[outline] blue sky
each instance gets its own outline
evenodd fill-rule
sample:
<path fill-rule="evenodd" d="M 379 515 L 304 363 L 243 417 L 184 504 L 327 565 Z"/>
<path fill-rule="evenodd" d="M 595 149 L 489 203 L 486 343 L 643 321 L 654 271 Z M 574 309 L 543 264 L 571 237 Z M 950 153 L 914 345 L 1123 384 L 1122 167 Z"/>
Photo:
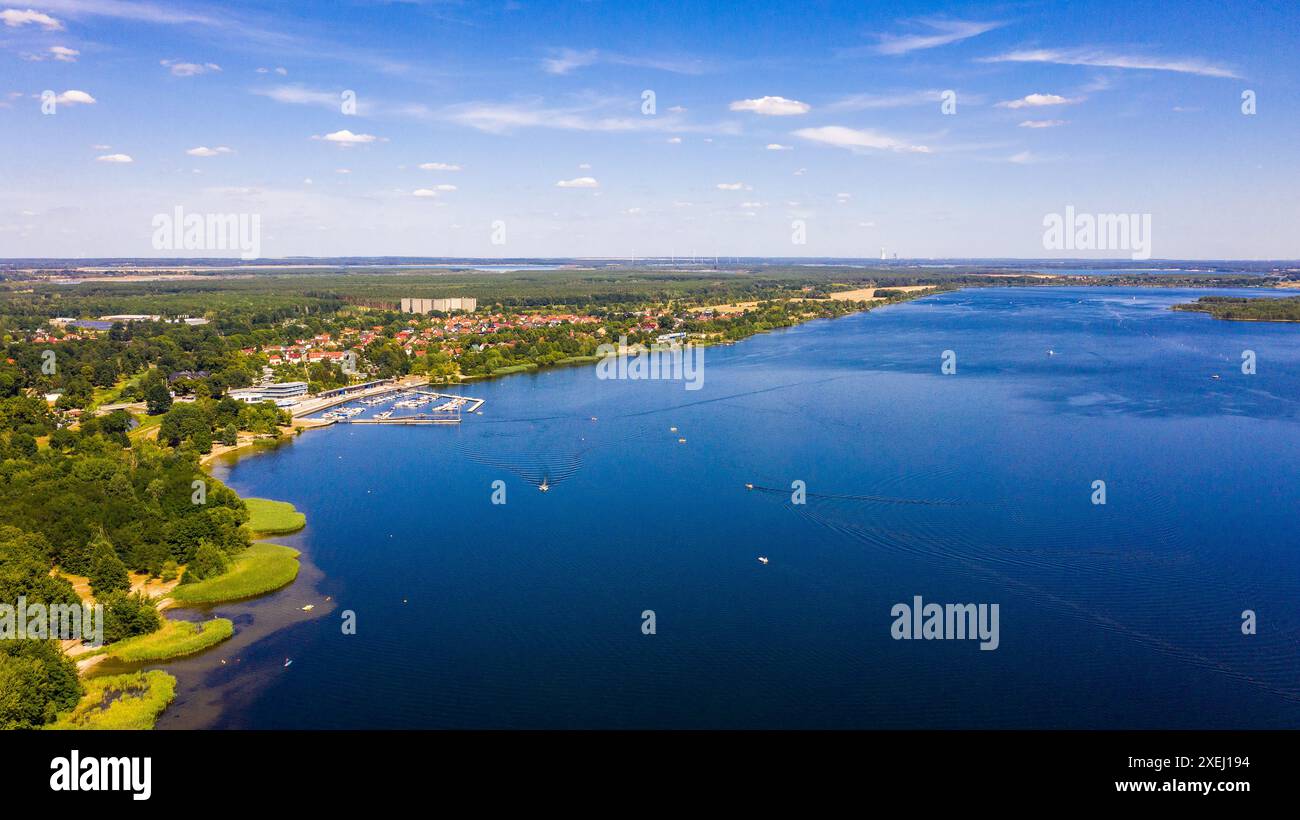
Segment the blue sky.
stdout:
<path fill-rule="evenodd" d="M 171 212 L 259 214 L 262 255 L 617 256 L 677 255 L 818 256 L 983 257 L 1081 256 L 1043 250 L 1043 216 L 1065 211 L 1151 214 L 1153 256 L 1167 258 L 1300 258 L 1300 60 L 1300 4 L 1196 2 L 863 3 L 446 2 L 342 0 L 326 3 L 166 3 L 149 0 L 0 0 L 0 257 L 194 255 L 153 249 L 153 216 Z M 491 243 L 493 222 L 505 223 L 505 245 Z M 1256 114 L 1242 113 L 1242 93 L 1254 91 Z M 344 91 L 356 92 L 356 114 L 343 112 Z M 41 112 L 44 91 L 55 92 L 54 114 Z M 803 223 L 807 244 L 792 244 L 795 221 Z M 943 112 L 944 91 L 955 92 L 956 113 Z M 643 113 L 645 91 L 654 92 L 654 113 Z"/>

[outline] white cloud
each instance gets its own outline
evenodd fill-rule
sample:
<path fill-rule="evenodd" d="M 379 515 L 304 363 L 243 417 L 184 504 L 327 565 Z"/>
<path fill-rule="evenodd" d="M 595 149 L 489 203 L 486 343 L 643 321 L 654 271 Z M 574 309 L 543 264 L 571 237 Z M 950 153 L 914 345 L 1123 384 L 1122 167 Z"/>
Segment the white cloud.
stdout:
<path fill-rule="evenodd" d="M 23 59 L 33 62 L 40 62 L 51 59 L 61 62 L 71 63 L 75 63 L 80 53 L 78 50 L 62 46 L 51 46 L 43 53 L 24 53 L 21 55 Z"/>
<path fill-rule="evenodd" d="M 811 108 L 810 104 L 778 96 L 766 96 L 759 98 L 734 101 L 728 107 L 733 111 L 746 111 L 762 115 L 779 116 L 799 115 L 807 113 Z"/>
<path fill-rule="evenodd" d="M 749 210 L 759 209 L 765 207 L 765 203 L 754 201 L 748 201 L 746 202 L 742 202 L 738 207 L 742 209 Z"/>
<path fill-rule="evenodd" d="M 351 169 L 345 168 L 339 168 L 335 170 L 335 174 L 342 175 L 348 175 L 352 173 Z"/>
<path fill-rule="evenodd" d="M 752 187 L 742 182 L 735 182 L 733 183 L 719 183 L 715 186 L 720 190 L 734 191 L 747 190 L 745 191 L 752 190 Z"/>
<path fill-rule="evenodd" d="M 67 90 L 55 97 L 56 104 L 61 105 L 90 104 L 94 104 L 97 102 L 95 98 L 86 92 L 78 90 Z"/>
<path fill-rule="evenodd" d="M 776 143 L 771 143 L 766 146 L 766 150 L 773 151 L 784 151 L 793 150 L 791 146 L 784 145 Z"/>
<path fill-rule="evenodd" d="M 342 146 L 347 146 L 374 143 L 378 138 L 373 135 L 367 134 L 356 134 L 346 129 L 344 129 L 321 136 L 316 134 L 312 139 L 326 141 Z"/>
<path fill-rule="evenodd" d="M 441 192 L 450 192 L 458 190 L 457 186 L 450 184 L 440 184 L 436 186 L 435 185 L 435 189 Z"/>
<path fill-rule="evenodd" d="M 816 142 L 859 152 L 866 150 L 883 150 L 897 152 L 930 153 L 930 149 L 923 145 L 914 145 L 869 129 L 852 129 L 841 126 L 826 126 L 817 128 L 806 128 L 795 131 L 794 135 Z"/>
<path fill-rule="evenodd" d="M 212 72 L 218 72 L 222 70 L 219 65 L 212 63 L 199 64 L 174 60 L 161 60 L 160 64 L 169 68 L 173 76 L 182 77 L 196 76 Z"/>
<path fill-rule="evenodd" d="M 417 189 L 412 192 L 413 197 L 428 198 L 435 197 L 438 195 L 436 191 L 430 189 L 423 188 Z"/>
<path fill-rule="evenodd" d="M 928 34 L 898 35 L 878 34 L 879 44 L 872 50 L 876 53 L 887 55 L 901 55 L 912 51 L 932 48 L 949 44 L 971 38 L 1005 25 L 1000 22 L 984 22 L 934 19 L 917 21 L 934 31 Z"/>
<path fill-rule="evenodd" d="M 96 158 L 98 162 L 117 163 L 133 163 L 133 158 L 126 154 L 117 153 L 117 154 L 102 155 Z"/>
<path fill-rule="evenodd" d="M 1241 78 L 1234 69 L 1197 58 L 1181 58 L 1169 59 L 1138 55 L 1119 54 L 1098 49 L 1057 49 L 1020 50 L 982 59 L 983 62 L 1010 62 L 1047 63 L 1141 70 L 1155 70 L 1222 78 Z"/>
<path fill-rule="evenodd" d="M 557 181 L 556 187 L 567 188 L 595 188 L 599 187 L 598 181 L 592 177 L 587 176 L 585 177 L 578 177 L 573 179 Z"/>
<path fill-rule="evenodd" d="M 432 171 L 439 171 L 454 172 L 462 170 L 460 165 L 438 162 L 426 162 L 418 166 L 421 170 Z"/>
<path fill-rule="evenodd" d="M 65 27 L 60 21 L 46 14 L 30 9 L 25 10 L 13 9 L 0 10 L 0 20 L 8 27 L 15 28 L 31 24 L 37 25 L 48 31 L 61 30 Z"/>
<path fill-rule="evenodd" d="M 1019 123 L 1019 127 L 1038 129 L 1056 127 L 1067 123 L 1063 120 L 1027 120 Z"/>
<path fill-rule="evenodd" d="M 579 170 L 590 170 L 593 166 L 589 163 L 585 163 L 585 162 L 578 165 Z"/>
<path fill-rule="evenodd" d="M 675 136 L 673 137 L 669 137 L 666 141 L 670 144 L 682 144 L 682 138 Z"/>
<path fill-rule="evenodd" d="M 1016 164 L 1031 164 L 1040 161 L 1041 158 L 1029 151 L 1022 151 L 1007 158 L 1007 161 Z"/>
<path fill-rule="evenodd" d="M 1022 98 L 997 103 L 996 106 L 1001 108 L 1018 109 L 1030 107 L 1038 107 L 1056 105 L 1074 104 L 1080 102 L 1080 98 L 1068 98 L 1054 94 L 1032 93 Z"/>
<path fill-rule="evenodd" d="M 224 154 L 232 153 L 232 149 L 224 146 L 219 146 L 215 149 L 204 146 L 200 146 L 186 150 L 186 154 L 192 156 L 205 158 L 218 156 Z"/>

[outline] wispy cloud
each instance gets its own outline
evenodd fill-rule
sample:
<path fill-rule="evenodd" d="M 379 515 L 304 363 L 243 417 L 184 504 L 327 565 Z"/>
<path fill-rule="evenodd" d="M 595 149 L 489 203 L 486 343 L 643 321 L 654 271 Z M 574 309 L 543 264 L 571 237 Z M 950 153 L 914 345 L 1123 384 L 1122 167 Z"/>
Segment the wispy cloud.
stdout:
<path fill-rule="evenodd" d="M 1048 63 L 1139 70 L 1156 70 L 1222 78 L 1238 78 L 1242 77 L 1233 68 L 1198 58 L 1163 58 L 1134 54 L 1125 54 L 1099 49 L 1079 48 L 1075 49 L 1042 49 L 1020 50 L 981 59 L 982 62 Z"/>
<path fill-rule="evenodd" d="M 1003 26 L 1004 22 L 986 22 L 939 19 L 931 18 L 915 21 L 930 31 L 904 35 L 882 34 L 877 35 L 879 43 L 871 49 L 874 53 L 886 55 L 899 55 L 918 50 L 928 49 L 963 41 Z"/>
<path fill-rule="evenodd" d="M 650 57 L 628 55 L 603 51 L 597 49 L 579 50 L 569 48 L 554 49 L 551 56 L 542 60 L 542 67 L 545 72 L 556 75 L 566 75 L 578 69 L 598 64 L 603 64 L 655 69 L 672 73 L 691 75 L 702 74 L 710 69 L 709 63 L 693 58 Z"/>
<path fill-rule="evenodd" d="M 280 103 L 302 105 L 315 105 L 338 110 L 342 102 L 341 92 L 311 89 L 299 84 L 288 84 L 279 86 L 263 87 L 251 89 L 251 93 L 269 98 Z M 363 100 L 358 100 L 358 114 L 362 113 Z"/>
<path fill-rule="evenodd" d="M 626 113 L 627 109 L 609 101 L 599 101 L 570 106 L 551 106 L 538 99 L 526 102 L 506 103 L 472 102 L 451 106 L 429 116 L 486 132 L 502 134 L 530 128 L 608 132 L 660 131 L 681 132 L 735 133 L 738 129 L 734 124 L 694 125 L 687 123 L 682 116 L 673 113 L 653 117 Z"/>
<path fill-rule="evenodd" d="M 160 64 L 168 68 L 173 76 L 182 77 L 196 76 L 214 72 L 221 72 L 221 67 L 214 63 L 196 63 L 165 59 L 160 61 Z"/>
<path fill-rule="evenodd" d="M 132 157 L 126 154 L 118 153 L 116 154 L 102 155 L 95 158 L 100 162 L 120 164 L 128 164 L 134 161 Z"/>
<path fill-rule="evenodd" d="M 555 183 L 555 187 L 566 188 L 599 188 L 599 183 L 595 178 L 588 176 L 564 180 L 560 180 Z"/>
<path fill-rule="evenodd" d="M 942 90 L 920 90 L 887 94 L 867 93 L 848 95 L 819 108 L 821 110 L 836 112 L 897 108 L 922 105 L 940 102 L 942 98 Z"/>
<path fill-rule="evenodd" d="M 233 153 L 231 148 L 224 146 L 219 146 L 216 148 L 210 148 L 206 146 L 199 146 L 187 150 L 186 154 L 193 157 L 206 158 L 214 157 L 226 154 Z"/>
<path fill-rule="evenodd" d="M 807 128 L 796 130 L 793 135 L 815 142 L 847 149 L 855 152 L 882 151 L 913 153 L 931 153 L 931 149 L 923 145 L 918 145 L 868 129 L 853 129 L 841 126 L 826 126 L 814 128 Z"/>
<path fill-rule="evenodd" d="M 154 23 L 173 24 L 196 23 L 215 25 L 221 22 L 216 18 L 185 9 L 174 3 L 154 3 L 137 0 L 41 0 L 36 4 L 47 10 L 66 14 L 70 17 L 104 17 Z"/>
<path fill-rule="evenodd" d="M 1037 129 L 1056 127 L 1066 124 L 1066 120 L 1054 120 L 1028 120 L 1020 122 L 1018 127 Z"/>

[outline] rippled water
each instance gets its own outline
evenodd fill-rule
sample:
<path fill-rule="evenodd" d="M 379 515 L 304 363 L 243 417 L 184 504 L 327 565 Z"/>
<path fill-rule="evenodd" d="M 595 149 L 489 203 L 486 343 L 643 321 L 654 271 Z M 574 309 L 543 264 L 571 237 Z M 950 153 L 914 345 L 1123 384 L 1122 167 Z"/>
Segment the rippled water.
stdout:
<path fill-rule="evenodd" d="M 1300 326 L 1220 321 L 1167 308 L 1207 292 L 1103 287 L 964 290 L 708 349 L 703 390 L 685 391 L 681 383 L 599 381 L 590 366 L 517 376 L 460 389 L 488 404 L 458 427 L 345 425 L 305 434 L 287 448 L 239 461 L 225 478 L 242 493 L 291 500 L 308 515 L 309 528 L 293 539 L 324 577 L 231 611 L 245 630 L 271 620 L 279 631 L 240 649 L 240 663 L 216 667 L 213 652 L 189 663 L 180 698 L 162 724 L 261 727 L 1300 727 L 1300 472 Z M 998 603 L 1001 646 L 982 652 L 974 641 L 894 641 L 890 608 L 916 595 L 935 603 Z M 287 615 L 311 597 L 333 596 L 330 613 L 296 623 Z M 1242 350 L 1256 351 L 1258 374 L 1240 373 Z M 1257 612 L 1258 634 L 1242 635 L 1242 611 Z M 357 635 L 342 635 L 340 614 L 356 612 Z M 1091 504 L 1093 480 L 1106 481 L 1107 504 Z M 641 613 L 656 612 L 657 635 L 641 634 Z M 956 352 L 957 373 L 939 373 L 944 350 Z M 795 480 L 806 482 L 807 504 L 790 503 Z M 495 480 L 506 483 L 507 504 L 490 503 Z"/>

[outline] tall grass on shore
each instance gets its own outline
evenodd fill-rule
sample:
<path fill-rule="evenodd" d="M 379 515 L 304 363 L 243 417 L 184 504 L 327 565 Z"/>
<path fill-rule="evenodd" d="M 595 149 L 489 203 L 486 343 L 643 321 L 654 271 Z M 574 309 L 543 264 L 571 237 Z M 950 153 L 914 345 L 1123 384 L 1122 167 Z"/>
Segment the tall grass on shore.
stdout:
<path fill-rule="evenodd" d="M 297 511 L 291 503 L 259 498 L 244 498 L 250 514 L 249 529 L 256 533 L 272 535 L 292 533 L 302 529 L 306 522 L 305 515 Z"/>
<path fill-rule="evenodd" d="M 104 651 L 107 656 L 126 662 L 150 662 L 182 657 L 194 654 L 232 637 L 234 631 L 232 621 L 225 618 L 217 618 L 203 623 L 194 623 L 186 621 L 165 620 L 163 626 L 155 632 L 126 639 L 107 646 Z"/>
<path fill-rule="evenodd" d="M 72 711 L 60 715 L 57 720 L 45 728 L 57 730 L 73 729 L 78 730 L 139 730 L 152 729 L 158 717 L 174 698 L 176 679 L 164 671 L 153 671 L 92 678 L 85 681 L 86 694 Z"/>
<path fill-rule="evenodd" d="M 278 589 L 290 583 L 296 578 L 299 568 L 298 551 L 289 547 L 259 541 L 237 556 L 229 570 L 221 575 L 176 587 L 170 595 L 180 605 L 204 604 L 248 598 Z"/>

